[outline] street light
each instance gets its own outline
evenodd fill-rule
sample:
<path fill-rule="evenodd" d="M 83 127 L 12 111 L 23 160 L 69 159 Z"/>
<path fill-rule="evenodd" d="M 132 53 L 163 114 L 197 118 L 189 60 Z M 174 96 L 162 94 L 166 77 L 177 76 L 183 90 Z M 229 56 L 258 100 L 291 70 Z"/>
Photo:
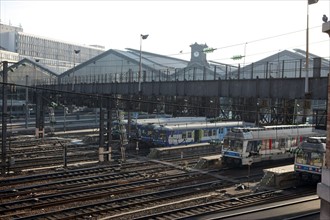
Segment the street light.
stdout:
<path fill-rule="evenodd" d="M 318 2 L 318 0 L 308 0 L 307 3 L 307 20 L 306 37 L 306 69 L 305 86 L 305 93 L 307 94 L 309 91 L 308 85 L 309 69 L 308 70 L 309 64 L 309 5 L 314 4 Z"/>
<path fill-rule="evenodd" d="M 148 34 L 144 35 L 141 34 L 140 37 L 140 53 L 139 66 L 138 81 L 138 91 L 140 95 L 141 93 L 141 82 L 142 66 L 142 40 L 143 40 L 147 39 L 149 35 Z"/>
<path fill-rule="evenodd" d="M 306 57 L 305 72 L 306 72 L 305 79 L 305 102 L 306 102 L 309 95 L 309 87 L 308 83 L 309 73 L 309 5 L 314 4 L 318 2 L 318 0 L 307 0 L 307 19 L 306 36 Z M 303 120 L 304 124 L 306 122 L 307 108 L 305 103 Z"/>

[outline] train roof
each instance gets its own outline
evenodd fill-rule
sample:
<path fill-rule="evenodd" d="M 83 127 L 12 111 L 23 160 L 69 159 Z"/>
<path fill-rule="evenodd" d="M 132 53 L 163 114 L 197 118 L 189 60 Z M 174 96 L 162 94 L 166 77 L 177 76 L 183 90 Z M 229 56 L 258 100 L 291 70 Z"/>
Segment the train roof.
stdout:
<path fill-rule="evenodd" d="M 154 128 L 156 130 L 165 130 L 169 131 L 182 130 L 188 130 L 206 128 L 204 129 L 211 128 L 227 127 L 244 126 L 244 122 L 242 121 L 227 121 L 225 122 L 205 122 L 197 123 L 199 122 L 193 123 L 179 124 L 159 125 L 155 125 Z"/>
<path fill-rule="evenodd" d="M 230 132 L 228 132 L 227 137 L 230 137 L 240 139 L 250 139 L 271 138 L 276 137 L 280 138 L 284 138 L 292 136 L 303 135 L 315 135 L 316 133 L 314 130 L 313 126 L 305 124 L 303 125 L 285 125 L 273 126 L 251 127 L 244 127 L 232 128 Z"/>
<path fill-rule="evenodd" d="M 24 100 L 13 100 L 9 99 L 7 100 L 7 104 L 8 108 L 10 106 L 22 106 L 26 104 L 26 101 Z M 0 99 L 0 106 L 2 106 L 3 101 L 4 100 Z"/>
<path fill-rule="evenodd" d="M 167 147 L 165 147 L 151 148 L 158 151 L 166 151 L 170 150 L 175 151 L 173 150 L 189 149 L 194 148 L 192 147 L 208 146 L 211 144 L 209 143 L 194 143 L 192 144 L 182 145 Z"/>
<path fill-rule="evenodd" d="M 309 137 L 306 141 L 306 142 L 313 143 L 326 143 L 326 137 L 324 136 L 318 136 L 314 137 Z"/>
<path fill-rule="evenodd" d="M 326 151 L 326 137 L 309 137 L 309 138 L 300 144 L 298 148 L 304 151 L 316 152 L 323 153 Z"/>
<path fill-rule="evenodd" d="M 174 117 L 172 118 L 158 118 L 140 119 L 133 119 L 132 121 L 132 125 L 140 125 L 157 124 L 163 124 L 182 123 L 199 122 L 203 122 L 207 121 L 207 118 L 205 117 Z M 123 123 L 126 124 L 128 123 L 128 120 L 124 119 L 126 120 L 123 120 Z"/>

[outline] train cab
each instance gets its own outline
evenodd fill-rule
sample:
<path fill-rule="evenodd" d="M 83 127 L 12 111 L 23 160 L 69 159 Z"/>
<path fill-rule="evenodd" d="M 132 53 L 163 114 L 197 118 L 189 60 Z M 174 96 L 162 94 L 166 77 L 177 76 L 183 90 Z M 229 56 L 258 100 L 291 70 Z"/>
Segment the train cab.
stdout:
<path fill-rule="evenodd" d="M 293 151 L 297 148 L 298 144 L 308 137 L 316 134 L 311 125 L 280 125 L 278 126 L 248 127 L 238 128 L 233 128 L 224 138 L 222 151 L 223 161 L 227 166 L 251 165 L 253 163 L 275 160 L 290 159 L 293 161 L 294 157 Z"/>
<path fill-rule="evenodd" d="M 297 173 L 299 173 L 300 177 L 304 180 L 308 180 L 320 181 L 322 169 L 325 163 L 326 141 L 326 137 L 309 137 L 308 139 L 300 144 L 295 153 L 295 164 L 294 168 Z"/>

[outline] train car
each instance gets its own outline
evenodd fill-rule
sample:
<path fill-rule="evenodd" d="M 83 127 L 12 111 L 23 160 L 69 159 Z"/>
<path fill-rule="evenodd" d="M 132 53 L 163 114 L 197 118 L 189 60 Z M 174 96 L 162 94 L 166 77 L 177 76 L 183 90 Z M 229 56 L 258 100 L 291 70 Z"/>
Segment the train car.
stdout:
<path fill-rule="evenodd" d="M 204 117 L 176 117 L 172 118 L 167 118 L 149 119 L 144 119 L 133 121 L 132 120 L 131 131 L 132 137 L 134 134 L 137 139 L 145 144 L 149 145 L 153 145 L 153 140 L 152 136 L 154 132 L 155 127 L 160 126 L 164 126 L 176 124 L 186 124 L 197 123 L 206 122 L 208 118 Z"/>
<path fill-rule="evenodd" d="M 266 161 L 286 159 L 290 159 L 294 160 L 294 154 L 293 152 L 302 141 L 311 136 L 317 136 L 318 134 L 311 125 L 304 124 L 302 125 L 285 125 L 244 128 L 235 128 L 230 131 L 224 139 L 222 151 L 224 165 L 233 166 L 250 165 L 254 163 Z"/>
<path fill-rule="evenodd" d="M 240 121 L 227 121 L 225 122 L 213 122 L 215 123 L 207 122 L 183 123 L 179 124 L 155 125 L 146 133 L 142 133 L 142 138 L 151 138 L 153 146 L 161 146 L 166 147 L 198 143 L 217 142 L 221 141 L 230 129 L 236 127 L 240 127 L 244 125 L 244 122 Z"/>
<path fill-rule="evenodd" d="M 26 117 L 26 111 L 29 111 L 27 112 L 29 116 L 35 113 L 35 104 L 28 104 L 28 108 L 25 107 L 26 101 L 24 100 L 14 100 L 8 99 L 7 102 L 7 112 L 11 119 L 12 118 Z M 0 109 L 2 109 L 2 100 L 0 100 Z"/>
<path fill-rule="evenodd" d="M 125 127 L 127 132 L 130 131 L 127 135 L 130 139 L 137 139 L 142 142 L 146 144 L 150 144 L 152 143 L 152 139 L 149 134 L 151 134 L 153 130 L 154 126 L 161 125 L 177 124 L 186 123 L 191 123 L 207 121 L 207 117 L 174 117 L 170 118 L 168 117 L 165 117 L 161 118 L 156 118 L 136 119 L 132 119 L 130 125 L 130 129 L 128 126 L 128 120 L 126 119 L 121 122 Z M 113 124 L 113 129 L 114 133 L 118 132 L 118 121 L 114 121 Z"/>
<path fill-rule="evenodd" d="M 310 137 L 306 140 L 300 144 L 295 152 L 295 160 L 294 169 L 299 175 L 300 179 L 306 181 L 317 182 L 321 181 L 322 168 L 325 164 L 326 141 L 326 137 L 322 136 L 318 137 Z"/>

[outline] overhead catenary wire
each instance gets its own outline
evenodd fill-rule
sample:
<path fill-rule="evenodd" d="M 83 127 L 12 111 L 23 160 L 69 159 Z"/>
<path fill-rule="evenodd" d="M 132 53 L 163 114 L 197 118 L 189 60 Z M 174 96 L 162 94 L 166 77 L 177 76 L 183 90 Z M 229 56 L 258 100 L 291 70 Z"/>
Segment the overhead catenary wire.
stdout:
<path fill-rule="evenodd" d="M 247 44 L 251 45 L 251 44 L 276 38 L 290 35 L 305 31 L 305 29 L 300 29 L 302 30 L 298 30 L 286 33 L 276 35 L 262 38 L 244 42 L 225 46 L 214 47 L 215 50 L 220 50 L 239 46 L 243 46 Z M 135 66 L 132 64 L 128 65 L 124 64 L 118 65 L 120 64 L 112 64 L 107 61 L 108 60 L 100 61 L 102 60 L 97 60 L 96 62 L 100 68 L 109 67 L 113 67 L 117 66 L 121 68 L 124 67 L 128 67 Z M 278 49 L 274 50 L 270 50 L 256 53 L 249 54 L 245 54 L 245 58 L 247 58 L 255 56 L 269 53 L 278 51 Z M 180 53 L 175 53 L 164 55 L 166 58 L 166 56 L 170 58 L 174 56 L 180 55 L 180 56 L 188 54 L 190 54 L 190 52 L 178 52 Z M 175 65 L 181 63 L 181 62 L 177 61 L 179 62 L 167 62 L 161 64 L 165 67 L 164 68 L 159 70 L 165 70 L 171 67 L 166 67 L 166 65 Z M 221 57 L 223 58 L 218 58 L 214 59 L 214 58 L 211 60 L 217 61 L 228 60 L 232 58 L 230 57 Z M 311 42 L 309 43 L 310 45 L 322 43 L 329 42 L 329 40 L 325 40 L 323 41 Z M 288 48 L 280 48 L 280 50 L 292 49 L 295 48 L 300 47 L 305 45 L 298 45 L 296 46 L 292 46 Z M 148 52 L 144 51 L 142 52 L 147 55 L 143 56 L 144 59 L 149 59 L 153 57 L 154 56 L 147 56 Z M 311 29 L 319 28 L 322 26 L 316 26 L 308 28 Z M 114 63 L 122 60 L 117 59 L 119 60 L 113 60 Z M 330 53 L 329 51 L 329 57 L 327 58 L 330 58 Z M 103 65 L 102 63 L 106 64 L 107 65 Z"/>

